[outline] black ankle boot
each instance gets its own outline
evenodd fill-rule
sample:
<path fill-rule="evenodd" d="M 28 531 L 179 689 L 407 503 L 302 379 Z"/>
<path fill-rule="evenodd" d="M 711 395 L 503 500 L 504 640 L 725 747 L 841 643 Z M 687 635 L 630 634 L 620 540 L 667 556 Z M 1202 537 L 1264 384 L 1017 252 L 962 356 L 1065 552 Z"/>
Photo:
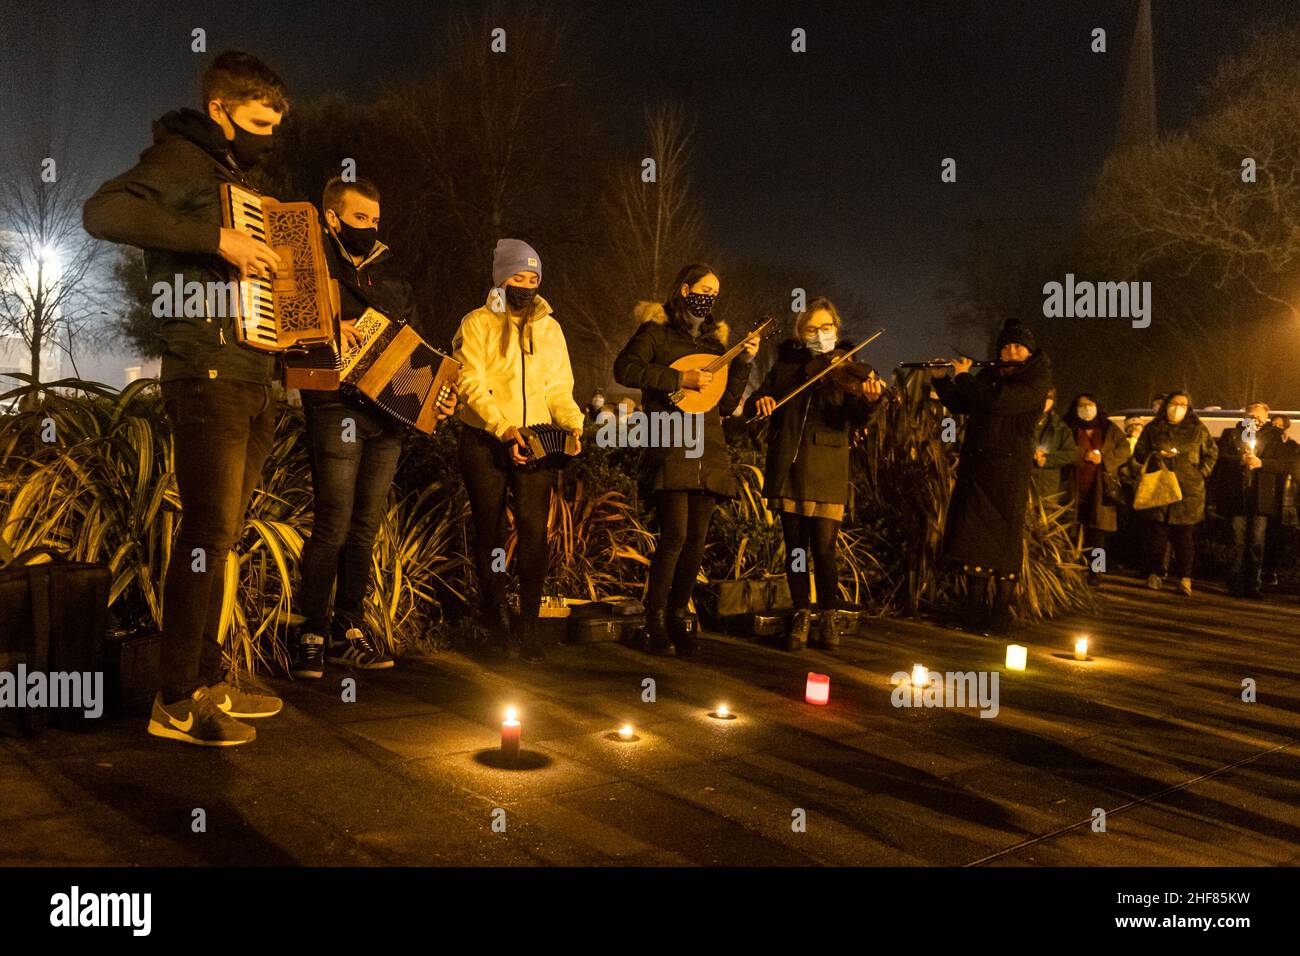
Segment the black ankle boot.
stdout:
<path fill-rule="evenodd" d="M 990 635 L 1000 636 L 1008 634 L 1012 629 L 1012 623 L 1011 602 L 1015 585 L 1015 580 L 997 579 L 996 588 L 992 610 L 985 633 Z"/>
<path fill-rule="evenodd" d="M 649 610 L 646 615 L 645 623 L 638 633 L 637 642 L 642 649 L 655 656 L 666 656 L 672 652 L 673 645 L 666 628 L 666 612 L 662 610 Z"/>
<path fill-rule="evenodd" d="M 690 618 L 689 612 L 685 609 L 671 611 L 667 617 L 667 630 L 678 657 L 684 658 L 693 656 L 697 649 L 697 641 L 695 632 L 696 622 Z"/>
<path fill-rule="evenodd" d="M 839 628 L 839 615 L 836 609 L 828 609 L 823 611 L 819 624 L 816 642 L 816 646 L 825 650 L 834 650 L 838 648 L 840 643 Z"/>
<path fill-rule="evenodd" d="M 784 645 L 784 649 L 788 651 L 801 651 L 809 641 L 811 625 L 811 613 L 809 609 L 799 608 L 794 611 L 788 629 Z"/>

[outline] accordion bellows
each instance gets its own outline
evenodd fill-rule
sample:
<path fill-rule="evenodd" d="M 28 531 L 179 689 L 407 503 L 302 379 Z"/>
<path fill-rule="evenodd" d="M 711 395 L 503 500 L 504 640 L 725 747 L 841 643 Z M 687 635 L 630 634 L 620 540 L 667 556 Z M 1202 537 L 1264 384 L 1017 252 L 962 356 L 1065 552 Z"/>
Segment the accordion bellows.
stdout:
<path fill-rule="evenodd" d="M 538 424 L 530 426 L 522 427 L 518 430 L 527 444 L 530 460 L 527 467 L 558 467 L 577 453 L 577 440 L 569 430 L 553 424 Z"/>
<path fill-rule="evenodd" d="M 460 365 L 455 360 L 430 346 L 408 325 L 393 320 L 374 309 L 367 309 L 357 320 L 356 329 L 364 338 L 360 345 L 348 347 L 340 357 L 340 391 L 362 397 L 388 415 L 427 435 L 435 429 L 438 403 L 448 397 L 459 375 Z"/>

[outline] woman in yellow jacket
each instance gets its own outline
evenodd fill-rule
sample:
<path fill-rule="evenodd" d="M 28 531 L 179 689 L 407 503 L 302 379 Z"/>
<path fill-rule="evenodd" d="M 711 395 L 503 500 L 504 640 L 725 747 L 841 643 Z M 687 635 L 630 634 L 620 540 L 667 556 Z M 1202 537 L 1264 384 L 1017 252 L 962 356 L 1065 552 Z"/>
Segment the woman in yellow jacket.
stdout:
<path fill-rule="evenodd" d="M 580 439 L 585 417 L 573 398 L 573 377 L 565 337 L 548 304 L 537 292 L 541 278 L 540 256 L 529 245 L 517 239 L 501 239 L 494 250 L 493 287 L 485 304 L 464 316 L 453 340 L 454 358 L 462 364 L 459 383 L 461 431 L 458 458 L 468 492 L 475 529 L 475 554 L 482 612 L 496 648 L 507 653 L 516 650 L 522 660 L 539 662 L 543 657 L 537 625 L 542 592 L 548 569 L 547 519 L 554 474 L 549 468 L 529 468 L 520 427 L 541 424 L 561 425 Z M 514 563 L 520 590 L 520 611 L 516 633 L 511 634 L 504 552 L 507 531 L 506 496 L 511 496 L 517 534 Z"/>

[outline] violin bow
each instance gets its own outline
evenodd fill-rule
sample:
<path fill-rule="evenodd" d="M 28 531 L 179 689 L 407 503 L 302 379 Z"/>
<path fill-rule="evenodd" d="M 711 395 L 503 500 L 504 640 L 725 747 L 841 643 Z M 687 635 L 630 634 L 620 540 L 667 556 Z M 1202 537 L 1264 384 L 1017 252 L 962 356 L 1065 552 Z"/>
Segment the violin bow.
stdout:
<path fill-rule="evenodd" d="M 772 411 L 773 412 L 801 393 L 840 365 L 847 361 L 855 354 L 883 334 L 885 330 L 881 328 L 860 344 L 828 363 L 826 368 L 812 376 L 777 402 Z M 756 414 L 744 423 L 749 425 L 763 417 Z"/>

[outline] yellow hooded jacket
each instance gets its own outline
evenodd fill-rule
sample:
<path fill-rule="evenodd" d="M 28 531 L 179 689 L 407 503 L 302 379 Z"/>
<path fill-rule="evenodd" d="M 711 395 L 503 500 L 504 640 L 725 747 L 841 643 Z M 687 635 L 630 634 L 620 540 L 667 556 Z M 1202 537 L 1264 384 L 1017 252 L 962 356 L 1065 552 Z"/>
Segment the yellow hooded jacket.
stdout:
<path fill-rule="evenodd" d="M 539 295 L 534 298 L 531 312 L 523 322 L 508 315 L 501 290 L 492 289 L 485 304 L 464 316 L 453 339 L 454 358 L 461 363 L 458 417 L 468 426 L 483 429 L 501 440 L 511 427 L 552 423 L 568 429 L 582 429 L 585 417 L 573 398 L 574 381 L 565 337 L 547 302 Z"/>

